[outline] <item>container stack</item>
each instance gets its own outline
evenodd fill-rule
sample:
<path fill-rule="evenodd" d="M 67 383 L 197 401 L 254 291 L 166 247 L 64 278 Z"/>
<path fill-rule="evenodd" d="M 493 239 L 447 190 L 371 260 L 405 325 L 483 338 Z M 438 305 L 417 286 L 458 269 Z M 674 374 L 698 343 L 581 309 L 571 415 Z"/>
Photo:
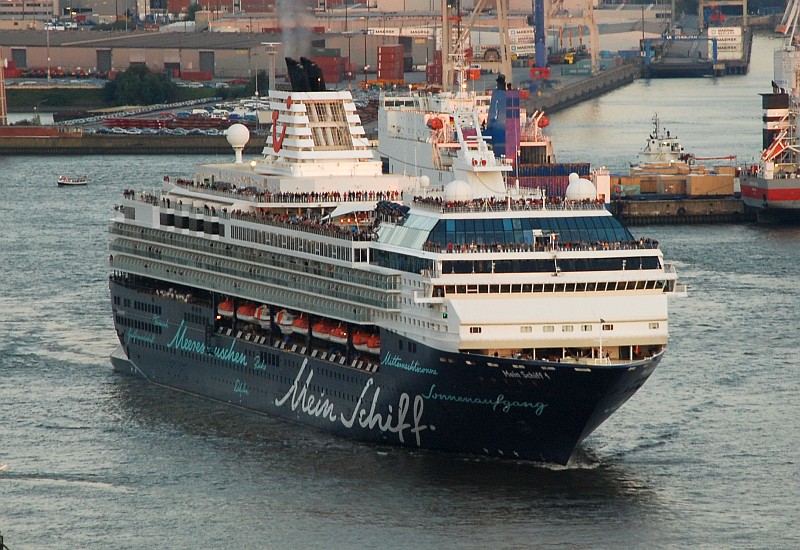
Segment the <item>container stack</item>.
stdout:
<path fill-rule="evenodd" d="M 441 50 L 436 50 L 434 53 L 434 62 L 430 64 L 426 65 L 426 81 L 430 84 L 437 84 L 441 85 L 443 79 L 442 56 Z"/>
<path fill-rule="evenodd" d="M 335 48 L 317 48 L 313 53 L 310 59 L 319 66 L 322 71 L 326 84 L 336 84 L 342 82 L 349 66 L 349 58 L 341 58 L 341 49 Z"/>
<path fill-rule="evenodd" d="M 382 81 L 395 81 L 402 82 L 404 79 L 404 48 L 402 44 L 394 44 L 392 45 L 383 45 L 378 47 L 378 55 L 377 78 Z"/>

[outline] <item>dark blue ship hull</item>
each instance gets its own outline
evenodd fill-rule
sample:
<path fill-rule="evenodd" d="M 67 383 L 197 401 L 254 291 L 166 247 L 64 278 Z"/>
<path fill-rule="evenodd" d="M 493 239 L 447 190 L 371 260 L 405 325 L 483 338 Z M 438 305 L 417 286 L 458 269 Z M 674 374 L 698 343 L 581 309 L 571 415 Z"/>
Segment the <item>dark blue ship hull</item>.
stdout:
<path fill-rule="evenodd" d="M 632 364 L 590 366 L 443 352 L 382 330 L 380 356 L 370 363 L 343 350 L 307 352 L 312 348 L 272 332 L 241 333 L 218 325 L 211 305 L 185 302 L 124 285 L 112 279 L 111 285 L 116 328 L 123 347 L 111 359 L 116 370 L 146 378 L 150 382 L 312 426 L 337 435 L 377 443 L 566 464 L 578 444 L 640 388 L 661 360 L 661 355 Z"/>

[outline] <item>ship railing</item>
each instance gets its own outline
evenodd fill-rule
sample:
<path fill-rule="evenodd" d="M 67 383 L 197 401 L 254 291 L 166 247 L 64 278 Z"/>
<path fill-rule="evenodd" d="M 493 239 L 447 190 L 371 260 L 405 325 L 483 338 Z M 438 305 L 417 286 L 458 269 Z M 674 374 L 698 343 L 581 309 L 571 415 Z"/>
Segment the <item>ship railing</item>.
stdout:
<path fill-rule="evenodd" d="M 372 241 L 377 237 L 370 227 L 353 230 L 352 227 L 358 226 L 332 226 L 328 224 L 322 224 L 311 219 L 290 217 L 285 220 L 238 211 L 220 213 L 220 217 L 224 219 L 231 219 L 250 222 L 309 233 L 316 235 L 352 241 Z"/>
<path fill-rule="evenodd" d="M 398 201 L 402 199 L 402 193 L 394 191 L 369 191 L 333 192 L 273 193 L 262 191 L 249 187 L 236 187 L 231 184 L 198 184 L 190 180 L 178 179 L 175 184 L 188 190 L 238 200 L 247 200 L 257 203 L 266 203 L 277 205 L 285 203 L 294 205 L 299 204 L 317 204 L 321 206 L 333 206 L 342 202 L 352 202 L 379 201 L 383 200 Z"/>
<path fill-rule="evenodd" d="M 423 250 L 430 252 L 451 254 L 474 253 L 509 253 L 591 251 L 658 249 L 658 241 L 650 239 L 641 239 L 637 241 L 603 242 L 545 242 L 525 243 L 485 244 L 473 243 L 465 244 L 449 243 L 445 245 L 429 242 L 423 243 Z M 675 273 L 674 267 L 669 272 L 665 265 L 665 272 Z"/>
<path fill-rule="evenodd" d="M 472 213 L 489 212 L 557 210 L 564 211 L 587 210 L 605 210 L 605 205 L 601 202 L 587 202 L 575 201 L 549 202 L 545 205 L 540 199 L 516 199 L 504 201 L 500 200 L 478 200 L 470 202 L 443 202 L 437 199 L 418 197 L 414 197 L 413 206 L 420 209 L 443 213 Z"/>

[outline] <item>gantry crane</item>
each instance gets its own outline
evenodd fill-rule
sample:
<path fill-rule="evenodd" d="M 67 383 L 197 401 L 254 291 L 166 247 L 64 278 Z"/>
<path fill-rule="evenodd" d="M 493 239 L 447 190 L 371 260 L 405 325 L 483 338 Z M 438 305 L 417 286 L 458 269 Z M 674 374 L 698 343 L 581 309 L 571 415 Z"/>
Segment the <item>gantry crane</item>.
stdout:
<path fill-rule="evenodd" d="M 442 0 L 442 84 L 444 89 L 451 89 L 456 83 L 456 73 L 466 68 L 465 52 L 471 31 L 483 9 L 487 7 L 489 0 L 476 0 L 473 10 L 464 21 L 461 15 L 461 4 L 459 0 L 450 3 Z M 504 74 L 508 83 L 513 82 L 508 27 L 508 0 L 496 0 L 500 54 L 500 72 Z"/>

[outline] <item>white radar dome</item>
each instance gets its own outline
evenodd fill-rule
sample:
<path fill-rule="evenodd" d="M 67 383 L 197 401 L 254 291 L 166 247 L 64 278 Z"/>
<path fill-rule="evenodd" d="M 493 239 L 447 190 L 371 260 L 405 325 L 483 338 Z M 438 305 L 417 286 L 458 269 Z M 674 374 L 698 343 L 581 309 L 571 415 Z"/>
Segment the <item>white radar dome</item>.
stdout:
<path fill-rule="evenodd" d="M 430 182 L 430 178 L 426 175 L 422 175 L 419 179 L 420 186 L 423 188 L 427 188 Z"/>
<path fill-rule="evenodd" d="M 466 201 L 471 201 L 473 198 L 473 192 L 471 186 L 465 180 L 453 180 L 444 187 L 443 199 L 447 202 Z"/>
<path fill-rule="evenodd" d="M 250 136 L 249 130 L 245 125 L 237 123 L 232 125 L 225 131 L 226 139 L 232 147 L 244 147 L 249 140 Z"/>
<path fill-rule="evenodd" d="M 597 197 L 596 189 L 593 183 L 589 179 L 582 178 L 576 173 L 571 173 L 569 176 L 569 183 L 567 188 L 565 198 L 568 200 L 595 200 Z"/>

